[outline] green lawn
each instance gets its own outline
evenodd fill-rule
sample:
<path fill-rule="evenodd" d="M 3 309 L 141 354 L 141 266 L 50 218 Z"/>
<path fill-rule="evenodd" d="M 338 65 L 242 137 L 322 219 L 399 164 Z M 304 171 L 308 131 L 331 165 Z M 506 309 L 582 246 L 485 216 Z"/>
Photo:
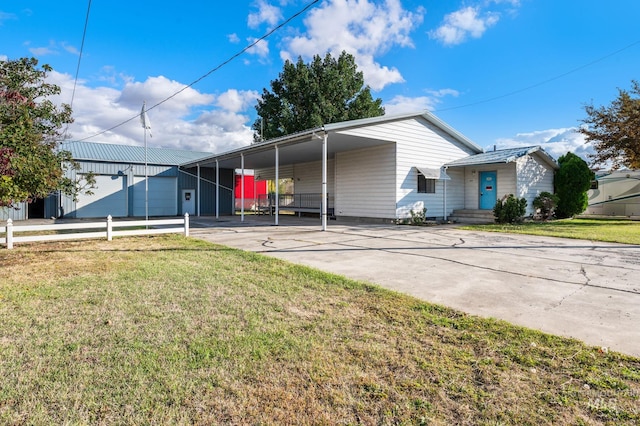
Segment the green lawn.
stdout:
<path fill-rule="evenodd" d="M 176 236 L 22 245 L 11 251 L 0 249 L 0 424 L 487 424 L 634 424 L 640 423 L 640 360 L 498 321 L 482 319 L 359 282 L 259 255 Z"/>
<path fill-rule="evenodd" d="M 630 244 L 640 244 L 640 221 L 597 219 L 566 219 L 546 222 L 528 222 L 517 225 L 494 224 L 482 225 L 469 225 L 460 228 L 462 229 L 525 234 L 579 239 Z"/>

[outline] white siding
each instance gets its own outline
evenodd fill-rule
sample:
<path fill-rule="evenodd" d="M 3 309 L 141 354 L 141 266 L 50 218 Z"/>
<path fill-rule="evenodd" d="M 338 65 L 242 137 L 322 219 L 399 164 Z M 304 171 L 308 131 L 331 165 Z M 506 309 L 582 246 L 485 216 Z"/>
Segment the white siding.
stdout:
<path fill-rule="evenodd" d="M 338 153 L 335 162 L 336 173 L 335 184 L 336 191 L 335 202 L 335 216 L 363 217 L 385 219 L 395 219 L 395 171 L 396 165 L 395 144 L 389 144 L 370 148 Z"/>
<path fill-rule="evenodd" d="M 275 181 L 275 167 L 269 167 L 271 168 L 259 169 L 254 169 L 254 175 L 257 180 L 268 180 Z M 294 178 L 294 169 L 293 165 L 279 165 L 279 178 L 281 179 Z M 275 156 L 274 161 L 275 163 Z"/>
<path fill-rule="evenodd" d="M 447 188 L 446 187 L 447 196 L 447 215 L 451 214 L 453 210 L 465 209 L 465 179 L 464 170 L 460 169 L 448 169 L 447 173 L 452 179 L 446 182 Z"/>
<path fill-rule="evenodd" d="M 296 164 L 293 167 L 294 191 L 296 193 L 322 193 L 322 161 Z M 327 190 L 330 196 L 333 197 L 335 190 L 334 181 L 335 183 L 335 163 L 332 159 L 327 162 Z"/>
<path fill-rule="evenodd" d="M 395 187 L 396 218 L 408 218 L 411 210 L 417 211 L 427 207 L 427 217 L 444 217 L 444 181 L 440 180 L 436 181 L 436 192 L 432 194 L 417 193 L 417 173 L 416 166 L 437 169 L 446 163 L 476 153 L 468 147 L 455 140 L 452 136 L 444 132 L 423 119 L 416 118 L 407 120 L 392 122 L 369 127 L 352 130 L 346 133 L 376 139 L 391 140 L 396 142 L 396 154 Z M 455 196 L 460 197 L 462 187 L 451 181 L 447 181 L 447 193 L 451 187 Z M 461 204 L 459 199 L 454 198 L 453 204 L 447 203 L 448 214 L 452 212 L 452 207 Z"/>
<path fill-rule="evenodd" d="M 527 201 L 527 215 L 534 214 L 533 201 L 541 192 L 554 192 L 554 169 L 546 163 L 539 162 L 535 155 L 528 155 L 517 159 L 516 164 L 518 183 L 517 197 L 524 197 Z"/>
<path fill-rule="evenodd" d="M 506 164 L 494 164 L 474 166 L 469 166 L 465 168 L 465 185 L 464 204 L 466 209 L 479 209 L 479 196 L 480 172 L 485 171 L 497 171 L 497 198 L 499 199 L 509 194 L 517 195 L 516 174 L 515 162 Z"/>

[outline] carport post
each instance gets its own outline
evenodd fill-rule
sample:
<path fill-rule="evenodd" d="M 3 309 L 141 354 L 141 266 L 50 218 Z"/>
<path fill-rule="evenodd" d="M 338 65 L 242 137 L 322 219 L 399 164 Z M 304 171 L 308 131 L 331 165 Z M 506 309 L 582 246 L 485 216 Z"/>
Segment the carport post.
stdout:
<path fill-rule="evenodd" d="M 201 198 L 200 194 L 201 190 L 201 175 L 200 164 L 197 164 L 197 216 L 200 217 L 201 215 L 201 207 L 200 209 L 201 203 Z"/>
<path fill-rule="evenodd" d="M 245 154 L 241 153 L 241 183 L 240 187 L 241 191 L 241 222 L 244 222 L 244 206 L 245 188 L 244 183 L 245 178 L 244 163 L 244 155 Z"/>
<path fill-rule="evenodd" d="M 322 197 L 321 202 L 322 210 L 321 214 L 322 218 L 322 231 L 326 231 L 327 227 L 327 214 L 328 210 L 327 205 L 328 201 L 327 196 L 327 155 L 328 151 L 327 146 L 327 142 L 328 136 L 325 131 L 322 144 Z"/>
<path fill-rule="evenodd" d="M 279 215 L 279 150 L 278 145 L 275 145 L 275 225 L 278 225 Z"/>
<path fill-rule="evenodd" d="M 220 218 L 219 217 L 219 167 L 219 162 L 217 158 L 216 161 L 216 219 Z"/>

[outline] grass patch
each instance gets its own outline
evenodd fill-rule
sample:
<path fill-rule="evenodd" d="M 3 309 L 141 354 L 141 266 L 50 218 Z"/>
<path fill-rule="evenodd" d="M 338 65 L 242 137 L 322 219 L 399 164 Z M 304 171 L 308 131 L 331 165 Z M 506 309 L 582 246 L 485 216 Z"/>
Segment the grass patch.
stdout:
<path fill-rule="evenodd" d="M 503 224 L 470 225 L 459 228 L 462 229 L 523 234 L 580 239 L 596 241 L 610 242 L 640 245 L 640 221 L 598 219 L 565 219 L 546 222 L 528 222 L 516 225 Z"/>
<path fill-rule="evenodd" d="M 640 421 L 640 360 L 586 346 L 581 343 L 492 320 L 482 319 L 363 283 L 258 255 L 174 235 L 97 241 L 32 244 L 0 252 L 0 378 L 0 423 L 9 424 L 443 424 L 636 424 Z"/>

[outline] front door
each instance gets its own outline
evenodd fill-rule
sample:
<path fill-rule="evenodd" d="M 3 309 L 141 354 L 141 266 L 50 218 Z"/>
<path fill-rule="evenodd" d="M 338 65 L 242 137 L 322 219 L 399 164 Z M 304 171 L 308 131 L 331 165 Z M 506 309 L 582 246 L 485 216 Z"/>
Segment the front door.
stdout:
<path fill-rule="evenodd" d="M 497 171 L 486 171 L 484 172 L 480 172 L 480 209 L 487 210 L 493 209 L 496 203 L 497 199 Z"/>
<path fill-rule="evenodd" d="M 188 213 L 192 216 L 195 215 L 195 190 L 191 189 L 182 190 L 182 214 Z"/>

